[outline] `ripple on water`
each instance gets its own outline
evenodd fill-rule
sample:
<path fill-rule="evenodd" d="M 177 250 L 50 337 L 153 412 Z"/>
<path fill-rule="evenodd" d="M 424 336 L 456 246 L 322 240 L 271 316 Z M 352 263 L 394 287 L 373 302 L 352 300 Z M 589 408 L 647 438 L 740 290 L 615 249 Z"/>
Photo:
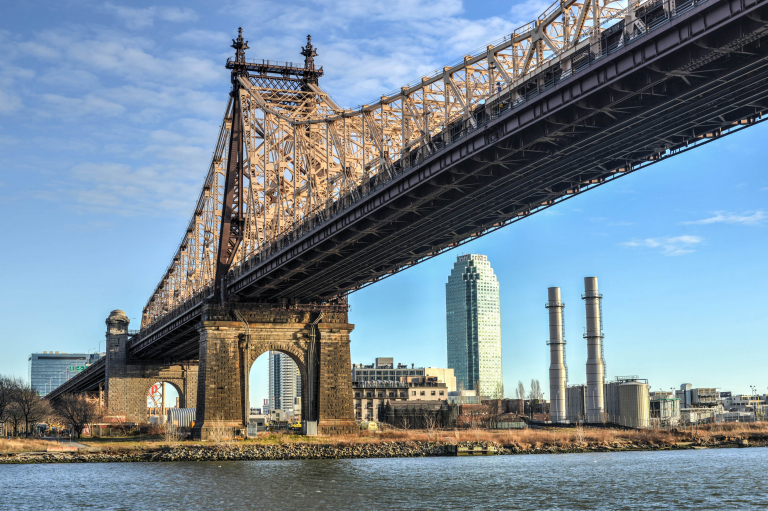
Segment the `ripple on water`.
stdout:
<path fill-rule="evenodd" d="M 474 508 L 483 509 L 626 510 L 747 509 L 768 507 L 763 478 L 768 471 L 768 448 L 513 456 L 339 460 L 216 462 L 10 465 L 0 467 L 0 510 L 76 509 L 143 510 L 204 509 L 421 509 Z"/>

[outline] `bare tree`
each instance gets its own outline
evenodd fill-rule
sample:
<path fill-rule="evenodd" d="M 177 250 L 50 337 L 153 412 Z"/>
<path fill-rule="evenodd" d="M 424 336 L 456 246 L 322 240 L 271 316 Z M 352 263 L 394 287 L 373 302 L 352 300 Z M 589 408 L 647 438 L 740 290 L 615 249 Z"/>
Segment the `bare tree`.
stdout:
<path fill-rule="evenodd" d="M 21 409 L 15 401 L 10 403 L 6 408 L 5 413 L 3 419 L 6 423 L 10 423 L 12 427 L 14 436 L 18 435 L 19 431 L 19 426 L 24 425 L 24 417 L 21 412 Z"/>
<path fill-rule="evenodd" d="M 536 403 L 541 401 L 543 397 L 543 393 L 542 393 L 539 381 L 536 379 L 531 379 L 531 387 L 529 393 L 529 398 L 532 404 L 536 402 Z"/>
<path fill-rule="evenodd" d="M 436 414 L 428 412 L 424 412 L 422 420 L 423 426 L 427 430 L 429 438 L 431 439 L 435 433 L 436 425 L 437 425 Z"/>
<path fill-rule="evenodd" d="M 517 388 L 515 389 L 515 393 L 516 399 L 521 400 L 525 400 L 526 396 L 526 394 L 524 386 L 522 382 L 518 380 Z"/>
<path fill-rule="evenodd" d="M 399 418 L 398 423 L 399 425 L 404 432 L 407 432 L 410 426 L 410 421 L 407 415 L 405 414 L 404 414 Z"/>
<path fill-rule="evenodd" d="M 41 398 L 36 390 L 29 384 L 21 384 L 15 393 L 15 403 L 19 406 L 19 411 L 24 419 L 25 433 L 28 436 L 30 432 L 30 426 L 39 422 L 51 415 L 51 407 L 47 400 Z"/>
<path fill-rule="evenodd" d="M 166 423 L 164 431 L 164 439 L 167 446 L 171 447 L 175 445 L 182 439 L 184 435 L 178 427 L 171 423 Z"/>
<path fill-rule="evenodd" d="M 61 397 L 55 404 L 54 408 L 57 415 L 65 422 L 71 425 L 76 434 L 78 439 L 81 438 L 82 432 L 85 426 L 92 424 L 98 417 L 98 406 L 94 401 L 89 399 L 84 394 L 68 394 Z"/>
<path fill-rule="evenodd" d="M 0 376 L 0 422 L 4 421 L 6 416 L 6 412 L 15 399 L 14 395 L 18 386 L 18 383 L 16 379 L 11 377 Z"/>

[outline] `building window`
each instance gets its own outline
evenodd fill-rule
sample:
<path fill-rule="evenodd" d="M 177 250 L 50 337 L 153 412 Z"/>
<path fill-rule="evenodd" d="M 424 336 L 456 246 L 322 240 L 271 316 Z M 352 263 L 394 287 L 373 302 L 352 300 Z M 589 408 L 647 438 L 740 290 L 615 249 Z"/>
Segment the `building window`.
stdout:
<path fill-rule="evenodd" d="M 415 396 L 416 395 L 416 391 L 412 391 L 412 395 Z"/>
<path fill-rule="evenodd" d="M 356 398 L 360 398 L 360 393 L 358 392 L 356 392 L 355 395 Z"/>
<path fill-rule="evenodd" d="M 425 396 L 425 391 L 420 391 L 420 395 L 423 396 Z"/>
<path fill-rule="evenodd" d="M 431 391 L 431 395 L 433 396 L 437 394 L 436 393 L 435 391 Z"/>
<path fill-rule="evenodd" d="M 442 396 L 444 395 L 444 391 L 439 391 L 439 395 Z"/>

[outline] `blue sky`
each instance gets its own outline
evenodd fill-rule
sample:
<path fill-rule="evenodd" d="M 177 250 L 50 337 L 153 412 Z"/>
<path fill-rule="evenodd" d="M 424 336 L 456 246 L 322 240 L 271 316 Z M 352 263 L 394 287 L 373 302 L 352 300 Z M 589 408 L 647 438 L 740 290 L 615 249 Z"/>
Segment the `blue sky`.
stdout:
<path fill-rule="evenodd" d="M 55 2 L 5 2 L 0 20 L 0 210 L 4 250 L 0 251 L 3 293 L 0 297 L 0 374 L 26 375 L 28 353 L 46 350 L 74 352 L 98 348 L 110 309 L 124 308 L 137 328 L 142 308 L 180 240 L 208 166 L 230 87 L 224 64 L 239 25 L 250 42 L 249 57 L 296 61 L 307 34 L 312 33 L 325 74 L 320 84 L 344 105 L 353 106 L 370 100 L 503 35 L 536 17 L 546 6 L 544 2 L 427 2 L 415 1 L 269 2 L 253 1 L 133 3 L 64 0 Z M 563 288 L 570 383 L 585 381 L 583 277 L 598 275 L 604 298 L 605 350 L 609 376 L 635 374 L 648 378 L 653 389 L 666 389 L 684 382 L 746 393 L 751 384 L 768 391 L 766 319 L 768 190 L 764 148 L 768 127 L 762 124 L 601 187 L 351 295 L 352 361 L 369 363 L 377 356 L 393 356 L 398 362 L 437 366 L 446 365 L 444 285 L 459 252 L 486 253 L 501 283 L 504 385 L 510 395 L 517 381 L 537 378 L 548 389 L 546 288 L 557 284 Z M 266 358 L 261 358 L 252 370 L 252 403 L 260 403 L 266 392 Z"/>

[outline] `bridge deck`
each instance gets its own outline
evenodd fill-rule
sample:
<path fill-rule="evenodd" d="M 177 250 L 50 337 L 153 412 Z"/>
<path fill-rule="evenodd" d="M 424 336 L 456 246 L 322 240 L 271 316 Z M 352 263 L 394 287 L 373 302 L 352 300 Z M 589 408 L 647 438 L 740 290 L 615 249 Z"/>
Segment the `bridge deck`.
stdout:
<path fill-rule="evenodd" d="M 433 153 L 409 166 L 402 162 L 394 178 L 359 198 L 328 220 L 310 219 L 278 244 L 270 256 L 249 261 L 229 275 L 228 293 L 243 300 L 272 301 L 286 298 L 321 302 L 357 289 L 601 184 L 755 123 L 768 107 L 768 49 L 758 41 L 766 32 L 765 7 L 768 0 L 711 0 L 693 3 L 688 10 L 610 53 L 591 57 L 589 64 L 511 107 L 490 108 L 491 116 L 476 116 L 475 127 L 465 129 L 452 140 L 435 144 Z M 193 357 L 197 349 L 194 322 L 199 319 L 202 297 L 152 325 L 132 342 L 131 353 L 134 357 L 177 359 Z"/>

